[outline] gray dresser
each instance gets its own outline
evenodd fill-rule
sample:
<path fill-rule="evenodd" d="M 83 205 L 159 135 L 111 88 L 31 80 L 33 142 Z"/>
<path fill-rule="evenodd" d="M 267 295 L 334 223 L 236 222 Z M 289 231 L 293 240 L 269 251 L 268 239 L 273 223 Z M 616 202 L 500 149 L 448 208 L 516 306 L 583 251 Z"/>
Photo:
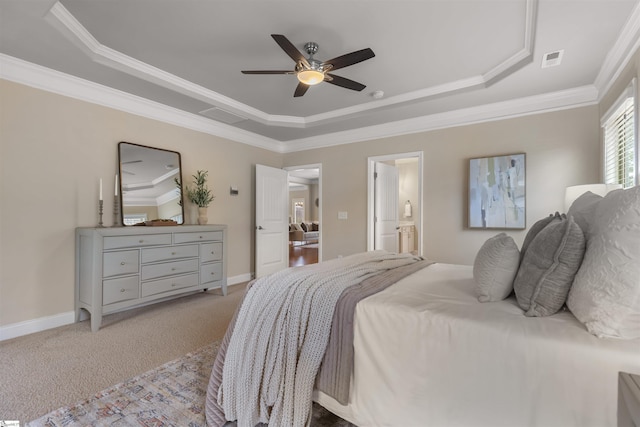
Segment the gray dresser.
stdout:
<path fill-rule="evenodd" d="M 191 292 L 220 288 L 223 295 L 227 294 L 226 246 L 227 242 L 227 225 L 125 227 L 109 228 L 76 228 L 76 266 L 75 311 L 76 321 L 80 320 L 83 308 L 91 314 L 91 331 L 97 331 L 100 327 L 103 315 L 172 298 Z"/>

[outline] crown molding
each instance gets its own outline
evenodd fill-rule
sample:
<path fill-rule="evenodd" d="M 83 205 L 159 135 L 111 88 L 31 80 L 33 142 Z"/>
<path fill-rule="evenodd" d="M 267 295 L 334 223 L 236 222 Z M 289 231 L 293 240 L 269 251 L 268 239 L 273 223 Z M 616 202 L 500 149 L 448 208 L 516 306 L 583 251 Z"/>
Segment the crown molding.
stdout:
<path fill-rule="evenodd" d="M 538 0 L 525 0 L 525 21 L 523 39 L 523 48 L 484 74 L 467 78 L 388 98 L 384 100 L 375 101 L 305 117 L 269 114 L 152 66 L 101 44 L 60 2 L 55 2 L 44 18 L 60 31 L 94 61 L 109 67 L 209 104 L 264 125 L 295 128 L 306 128 L 346 120 L 362 113 L 392 108 L 411 103 L 428 100 L 435 97 L 488 86 L 510 75 L 527 63 L 532 62 Z"/>
<path fill-rule="evenodd" d="M 640 3 L 638 3 L 632 12 L 612 48 L 607 55 L 594 83 L 599 92 L 598 102 L 607 94 L 635 53 L 640 47 Z"/>
<path fill-rule="evenodd" d="M 37 65 L 0 53 L 0 78 L 50 92 L 197 131 L 279 153 L 288 153 L 429 131 L 450 127 L 474 124 L 591 105 L 598 102 L 598 91 L 594 84 L 573 89 L 441 113 L 335 133 L 283 142 L 224 124 L 195 114 L 190 113 L 98 84 Z"/>
<path fill-rule="evenodd" d="M 583 87 L 490 104 L 420 117 L 352 130 L 328 134 L 318 137 L 305 138 L 287 142 L 285 153 L 295 152 L 391 137 L 430 131 L 458 126 L 462 126 L 507 119 L 593 105 L 597 103 L 598 90 L 592 84 Z"/>
<path fill-rule="evenodd" d="M 96 83 L 92 82 L 31 63 L 0 53 L 0 78 L 61 95 L 133 114 L 186 128 L 272 151 L 279 152 L 285 150 L 282 142 L 246 131 L 194 114 L 186 112 L 181 110 Z"/>

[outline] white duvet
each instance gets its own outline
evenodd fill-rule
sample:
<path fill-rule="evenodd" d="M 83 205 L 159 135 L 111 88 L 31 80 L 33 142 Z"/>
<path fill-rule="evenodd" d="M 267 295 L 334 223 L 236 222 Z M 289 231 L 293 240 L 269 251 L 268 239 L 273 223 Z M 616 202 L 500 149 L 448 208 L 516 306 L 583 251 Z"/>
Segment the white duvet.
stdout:
<path fill-rule="evenodd" d="M 640 373 L 640 340 L 600 339 L 592 335 L 567 311 L 545 318 L 525 317 L 513 297 L 501 302 L 479 303 L 475 293 L 471 266 L 434 264 L 404 279 L 385 290 L 360 302 L 356 308 L 354 346 L 355 354 L 349 406 L 343 406 L 326 395 L 316 392 L 314 399 L 333 412 L 359 426 L 616 426 L 618 371 Z"/>

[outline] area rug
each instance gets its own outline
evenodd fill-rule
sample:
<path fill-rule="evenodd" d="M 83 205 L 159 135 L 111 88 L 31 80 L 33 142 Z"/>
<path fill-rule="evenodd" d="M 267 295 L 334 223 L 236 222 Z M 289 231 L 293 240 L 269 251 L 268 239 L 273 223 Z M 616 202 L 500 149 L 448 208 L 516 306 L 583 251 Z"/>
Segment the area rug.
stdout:
<path fill-rule="evenodd" d="M 214 360 L 220 343 L 214 343 L 131 379 L 102 391 L 91 397 L 73 405 L 60 408 L 26 424 L 32 427 L 127 426 L 206 427 L 205 412 L 205 404 L 206 392 Z M 311 427 L 347 427 L 352 425 L 314 403 Z"/>

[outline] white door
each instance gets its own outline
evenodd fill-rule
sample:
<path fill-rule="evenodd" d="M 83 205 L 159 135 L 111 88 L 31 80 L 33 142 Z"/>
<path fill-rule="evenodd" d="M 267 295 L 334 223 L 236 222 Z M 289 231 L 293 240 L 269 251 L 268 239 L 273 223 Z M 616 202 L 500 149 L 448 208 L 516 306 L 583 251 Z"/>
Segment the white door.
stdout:
<path fill-rule="evenodd" d="M 288 257 L 288 171 L 256 164 L 256 265 L 255 269 L 256 278 L 267 275 L 288 267 L 289 262 Z"/>
<path fill-rule="evenodd" d="M 375 162 L 375 190 L 374 249 L 378 250 L 380 249 L 392 252 L 398 252 L 399 248 L 399 221 L 398 217 L 399 201 L 399 176 L 397 167 L 378 162 Z"/>

